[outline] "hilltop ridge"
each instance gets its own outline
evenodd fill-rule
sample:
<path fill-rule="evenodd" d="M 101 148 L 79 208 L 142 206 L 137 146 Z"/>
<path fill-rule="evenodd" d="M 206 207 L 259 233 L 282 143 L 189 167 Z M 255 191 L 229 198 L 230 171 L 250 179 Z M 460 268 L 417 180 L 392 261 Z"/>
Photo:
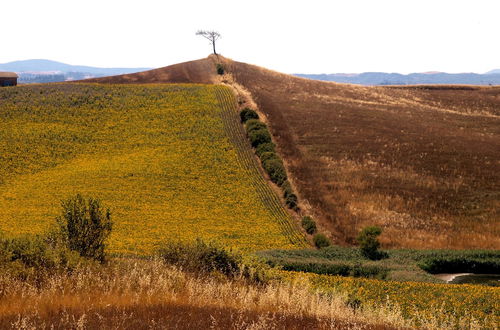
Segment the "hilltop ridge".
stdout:
<path fill-rule="evenodd" d="M 168 66 L 166 67 L 135 73 L 91 79 L 86 79 L 85 82 L 113 83 L 117 84 L 132 83 L 199 83 L 210 84 L 215 82 L 216 74 L 214 70 L 214 59 L 210 56 L 206 58 L 198 60 L 185 62 Z"/>

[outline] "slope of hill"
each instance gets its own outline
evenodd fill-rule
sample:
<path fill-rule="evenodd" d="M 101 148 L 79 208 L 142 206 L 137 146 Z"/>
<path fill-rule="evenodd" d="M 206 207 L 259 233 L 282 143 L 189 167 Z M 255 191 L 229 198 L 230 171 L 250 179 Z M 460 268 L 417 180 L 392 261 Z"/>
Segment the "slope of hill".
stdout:
<path fill-rule="evenodd" d="M 91 79 L 86 80 L 86 82 L 113 83 L 113 84 L 136 83 L 197 83 L 210 84 L 216 82 L 216 73 L 214 69 L 216 58 L 212 56 L 204 59 L 176 64 L 165 68 L 155 69 L 138 73 L 126 74 L 122 75 Z"/>
<path fill-rule="evenodd" d="M 440 72 L 424 73 L 412 73 L 407 75 L 395 73 L 372 72 L 368 72 L 357 74 L 295 74 L 296 76 L 305 78 L 328 81 L 366 85 L 404 85 L 427 84 L 459 84 L 482 85 L 500 85 L 500 72 L 494 70 L 486 74 L 466 73 L 452 74 Z"/>
<path fill-rule="evenodd" d="M 219 240 L 225 244 L 247 250 L 305 246 L 305 240 L 276 196 L 260 174 L 236 112 L 234 97 L 228 88 L 219 86 L 185 85 L 115 86 L 80 84 L 26 86 L 0 90 L 0 118 L 0 232 L 9 236 L 44 232 L 60 212 L 60 201 L 78 192 L 98 197 L 111 209 L 115 223 L 110 242 L 111 252 L 149 254 L 162 241 L 176 239 L 186 240 L 200 238 Z"/>
<path fill-rule="evenodd" d="M 380 225 L 385 229 L 382 239 L 386 247 L 449 248 L 497 248 L 500 244 L 499 226 L 500 212 L 500 87 L 448 86 L 366 87 L 310 80 L 283 74 L 223 58 L 211 56 L 207 59 L 180 64 L 143 73 L 93 80 L 97 82 L 164 82 L 175 81 L 206 82 L 215 81 L 215 61 L 222 61 L 227 73 L 220 81 L 236 84 L 251 94 L 260 111 L 268 120 L 275 139 L 302 200 L 301 207 L 315 213 L 323 227 L 330 230 L 337 243 L 353 243 L 358 230 L 367 225 Z"/>

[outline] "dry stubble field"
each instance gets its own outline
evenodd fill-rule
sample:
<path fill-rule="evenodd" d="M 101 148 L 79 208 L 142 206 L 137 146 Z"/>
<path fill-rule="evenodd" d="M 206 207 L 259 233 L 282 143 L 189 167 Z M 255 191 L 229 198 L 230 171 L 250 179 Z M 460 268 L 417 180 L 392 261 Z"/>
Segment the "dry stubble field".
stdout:
<path fill-rule="evenodd" d="M 338 243 L 354 243 L 354 238 L 361 228 L 368 225 L 379 225 L 385 229 L 381 239 L 386 247 L 439 248 L 475 248 L 498 249 L 500 242 L 500 87 L 448 86 L 366 87 L 309 80 L 282 74 L 246 64 L 227 60 L 226 64 L 234 79 L 250 91 L 267 119 L 299 193 L 307 202 L 301 205 L 306 209 L 310 206 L 325 227 L 331 231 Z"/>

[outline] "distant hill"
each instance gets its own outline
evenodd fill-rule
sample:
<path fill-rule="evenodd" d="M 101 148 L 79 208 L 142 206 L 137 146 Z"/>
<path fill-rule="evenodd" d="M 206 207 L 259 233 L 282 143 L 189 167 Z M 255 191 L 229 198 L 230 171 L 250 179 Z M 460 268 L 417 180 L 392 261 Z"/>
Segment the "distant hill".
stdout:
<path fill-rule="evenodd" d="M 341 73 L 331 74 L 295 74 L 295 76 L 318 80 L 365 85 L 408 85 L 431 84 L 457 84 L 480 85 L 500 85 L 500 70 L 494 70 L 484 74 L 468 73 L 452 74 L 440 72 L 424 73 L 414 73 L 406 75 L 395 73 L 372 72 L 368 72 L 357 74 L 345 74 Z"/>
<path fill-rule="evenodd" d="M 496 70 L 492 70 L 486 73 L 487 74 L 500 74 L 500 69 L 494 69 Z"/>
<path fill-rule="evenodd" d="M 3 64 L 0 64 L 0 71 L 12 71 L 19 74 L 19 83 L 30 83 L 53 82 L 76 80 L 99 77 L 132 73 L 148 70 L 151 68 L 103 68 L 87 66 L 72 65 L 44 59 L 33 59 L 29 60 L 16 61 Z"/>

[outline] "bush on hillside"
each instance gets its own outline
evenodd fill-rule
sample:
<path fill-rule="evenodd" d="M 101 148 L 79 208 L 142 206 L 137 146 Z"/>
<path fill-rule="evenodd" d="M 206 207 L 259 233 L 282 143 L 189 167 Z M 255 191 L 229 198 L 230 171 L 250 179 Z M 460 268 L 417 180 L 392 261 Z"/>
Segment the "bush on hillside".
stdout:
<path fill-rule="evenodd" d="M 221 63 L 217 63 L 216 68 L 217 74 L 219 75 L 223 75 L 225 72 L 224 67 Z"/>
<path fill-rule="evenodd" d="M 240 113 L 240 118 L 242 123 L 244 123 L 251 119 L 258 119 L 259 117 L 257 113 L 253 110 L 248 108 L 244 108 Z"/>
<path fill-rule="evenodd" d="M 264 162 L 272 159 L 276 159 L 280 160 L 279 156 L 274 152 L 264 152 L 266 153 L 262 153 L 260 157 L 261 162 Z"/>
<path fill-rule="evenodd" d="M 294 194 L 293 190 L 289 181 L 287 180 L 285 180 L 281 186 L 281 188 L 283 192 L 283 197 L 286 199 L 289 195 Z"/>
<path fill-rule="evenodd" d="M 245 127 L 245 128 L 248 134 L 249 133 L 252 131 L 261 130 L 261 129 L 266 130 L 268 130 L 266 124 L 256 119 L 251 119 L 246 122 Z"/>
<path fill-rule="evenodd" d="M 258 130 L 253 130 L 248 133 L 248 136 L 253 147 L 257 147 L 261 144 L 266 143 L 270 143 L 271 141 L 271 136 L 268 130 L 266 129 L 260 129 Z"/>
<path fill-rule="evenodd" d="M 382 233 L 382 228 L 375 226 L 370 226 L 364 228 L 357 237 L 357 240 L 360 246 L 361 251 L 363 255 L 367 258 L 371 260 L 378 260 L 383 258 L 384 254 L 379 251 L 380 244 L 378 240 L 378 236 Z"/>
<path fill-rule="evenodd" d="M 291 194 L 289 194 L 285 199 L 285 203 L 287 206 L 289 208 L 296 211 L 298 210 L 298 197 L 293 193 Z"/>
<path fill-rule="evenodd" d="M 304 216 L 302 219 L 302 223 L 301 221 L 302 226 L 307 233 L 311 235 L 316 233 L 317 231 L 317 227 L 315 221 L 309 216 Z"/>
<path fill-rule="evenodd" d="M 72 251 L 58 241 L 54 241 L 48 236 L 25 236 L 27 237 L 14 238 L 10 239 L 0 238 L 0 270 L 15 278 L 26 279 L 38 278 L 52 272 L 62 270 L 71 270 L 75 268 L 83 261 L 77 252 Z"/>
<path fill-rule="evenodd" d="M 270 159 L 262 163 L 263 167 L 268 174 L 272 182 L 273 182 L 280 186 L 286 181 L 287 177 L 287 175 L 283 164 L 281 160 L 277 159 Z"/>
<path fill-rule="evenodd" d="M 194 273 L 206 274 L 217 271 L 229 277 L 234 277 L 240 273 L 241 256 L 213 243 L 208 244 L 199 239 L 192 243 L 172 242 L 167 242 L 164 247 L 160 250 L 160 255 L 166 264 L 176 265 L 186 271 Z"/>
<path fill-rule="evenodd" d="M 270 275 L 270 267 L 265 263 L 254 257 L 244 257 L 240 254 L 234 251 L 212 242 L 206 243 L 199 238 L 195 241 L 190 243 L 176 242 L 167 242 L 159 251 L 159 255 L 165 263 L 179 267 L 188 272 L 199 275 L 209 275 L 210 273 L 217 272 L 222 274 L 229 278 L 241 277 L 254 283 L 258 283 L 262 284 L 268 282 Z"/>
<path fill-rule="evenodd" d="M 319 249 L 330 246 L 331 244 L 330 240 L 323 234 L 321 233 L 317 233 L 319 234 L 314 235 L 313 240 L 314 245 Z"/>
<path fill-rule="evenodd" d="M 271 143 L 263 143 L 258 146 L 255 151 L 256 155 L 260 157 L 263 153 L 268 152 L 276 152 L 274 143 L 270 142 Z"/>
<path fill-rule="evenodd" d="M 105 258 L 105 241 L 110 235 L 112 228 L 112 223 L 109 209 L 103 210 L 99 200 L 92 198 L 84 199 L 79 193 L 77 195 L 62 202 L 62 215 L 57 218 L 57 222 L 63 239 L 67 244 L 68 248 L 73 251 L 77 251 L 82 257 L 91 258 L 103 262 Z"/>

